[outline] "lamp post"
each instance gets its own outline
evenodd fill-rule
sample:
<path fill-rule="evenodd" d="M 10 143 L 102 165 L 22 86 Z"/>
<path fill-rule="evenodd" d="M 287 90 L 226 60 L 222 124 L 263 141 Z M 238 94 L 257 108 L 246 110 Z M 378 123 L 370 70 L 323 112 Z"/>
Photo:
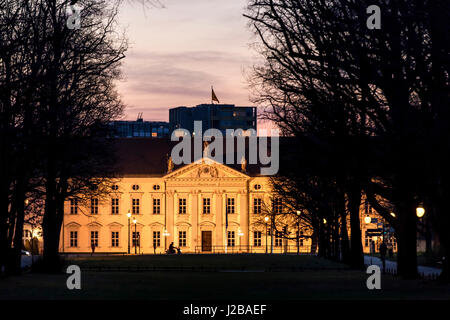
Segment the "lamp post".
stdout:
<path fill-rule="evenodd" d="M 133 218 L 134 228 L 134 238 L 133 236 L 134 242 L 135 254 L 137 254 L 137 221 L 135 217 Z"/>
<path fill-rule="evenodd" d="M 129 209 L 127 214 L 128 220 L 128 254 L 130 254 L 130 222 L 131 214 Z"/>
<path fill-rule="evenodd" d="M 240 227 L 238 230 L 239 242 L 239 251 L 241 251 L 241 237 L 245 234 L 241 231 Z"/>
<path fill-rule="evenodd" d="M 267 255 L 267 223 L 269 219 L 267 216 L 263 219 L 265 220 L 265 252 Z"/>
<path fill-rule="evenodd" d="M 170 233 L 166 230 L 168 229 L 164 229 L 163 235 L 165 240 L 164 239 L 165 243 L 165 250 L 167 250 L 167 237 L 171 236 L 170 235 Z"/>

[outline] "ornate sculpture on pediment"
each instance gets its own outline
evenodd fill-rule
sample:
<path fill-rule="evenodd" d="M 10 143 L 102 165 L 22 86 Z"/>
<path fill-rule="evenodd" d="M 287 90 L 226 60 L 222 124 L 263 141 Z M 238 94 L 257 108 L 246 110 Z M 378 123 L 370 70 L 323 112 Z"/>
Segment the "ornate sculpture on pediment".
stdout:
<path fill-rule="evenodd" d="M 244 156 L 242 156 L 241 163 L 241 170 L 242 172 L 246 172 L 247 165 L 247 161 Z"/>
<path fill-rule="evenodd" d="M 202 178 L 210 178 L 210 177 L 214 178 L 218 176 L 218 172 L 217 168 L 208 165 L 204 165 L 199 168 L 197 172 L 197 177 Z"/>
<path fill-rule="evenodd" d="M 172 158 L 173 157 L 169 157 L 168 161 L 167 162 L 167 168 L 168 166 L 167 173 L 168 173 L 172 172 L 174 168 L 174 164 Z"/>
<path fill-rule="evenodd" d="M 208 141 L 204 141 L 203 144 L 203 157 L 208 157 L 209 149 L 209 143 Z"/>

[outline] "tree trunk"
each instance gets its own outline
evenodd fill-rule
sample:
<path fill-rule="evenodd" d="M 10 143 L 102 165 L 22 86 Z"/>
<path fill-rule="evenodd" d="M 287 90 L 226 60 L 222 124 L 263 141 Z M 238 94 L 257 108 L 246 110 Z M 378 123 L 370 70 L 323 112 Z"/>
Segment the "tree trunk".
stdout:
<path fill-rule="evenodd" d="M 398 257 L 397 261 L 398 267 L 398 273 L 405 279 L 415 279 L 418 277 L 417 264 L 417 221 L 414 202 L 412 199 L 408 199 L 398 204 L 397 207 L 399 212 L 398 237 Z"/>
<path fill-rule="evenodd" d="M 364 268 L 364 259 L 361 238 L 360 215 L 361 193 L 361 188 L 357 186 L 353 186 L 347 191 L 348 203 L 348 210 L 350 214 L 350 226 L 351 230 L 350 245 L 350 251 L 349 264 L 351 268 L 360 269 Z"/>

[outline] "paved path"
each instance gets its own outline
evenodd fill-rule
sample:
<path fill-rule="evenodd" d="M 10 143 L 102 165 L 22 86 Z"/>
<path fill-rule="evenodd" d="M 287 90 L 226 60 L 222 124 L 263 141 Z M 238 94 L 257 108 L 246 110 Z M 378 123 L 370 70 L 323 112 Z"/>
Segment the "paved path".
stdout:
<path fill-rule="evenodd" d="M 418 269 L 419 273 L 422 273 L 427 276 L 433 274 L 440 274 L 442 270 L 438 268 L 423 266 L 418 266 Z M 377 257 L 373 257 L 365 255 L 364 257 L 364 261 L 366 265 L 377 265 L 381 267 L 382 267 L 382 263 L 381 259 Z M 387 269 L 396 270 L 397 268 L 397 263 L 394 261 L 386 260 L 386 267 Z"/>

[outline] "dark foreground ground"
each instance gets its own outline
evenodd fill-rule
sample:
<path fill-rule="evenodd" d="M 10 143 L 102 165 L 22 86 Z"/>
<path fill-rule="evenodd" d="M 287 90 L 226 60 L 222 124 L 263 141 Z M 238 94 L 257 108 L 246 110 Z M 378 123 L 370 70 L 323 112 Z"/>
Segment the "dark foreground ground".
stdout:
<path fill-rule="evenodd" d="M 72 259 L 69 263 L 79 265 L 82 271 L 82 290 L 68 290 L 66 286 L 67 274 L 54 275 L 26 273 L 22 275 L 0 280 L 0 299 L 139 299 L 162 300 L 262 300 L 375 299 L 450 299 L 450 286 L 431 281 L 406 281 L 397 279 L 390 275 L 382 276 L 381 290 L 368 290 L 366 286 L 367 273 L 351 270 L 339 264 L 312 256 L 220 255 L 184 255 L 178 256 L 85 257 Z M 160 271 L 149 271 L 152 267 Z"/>

